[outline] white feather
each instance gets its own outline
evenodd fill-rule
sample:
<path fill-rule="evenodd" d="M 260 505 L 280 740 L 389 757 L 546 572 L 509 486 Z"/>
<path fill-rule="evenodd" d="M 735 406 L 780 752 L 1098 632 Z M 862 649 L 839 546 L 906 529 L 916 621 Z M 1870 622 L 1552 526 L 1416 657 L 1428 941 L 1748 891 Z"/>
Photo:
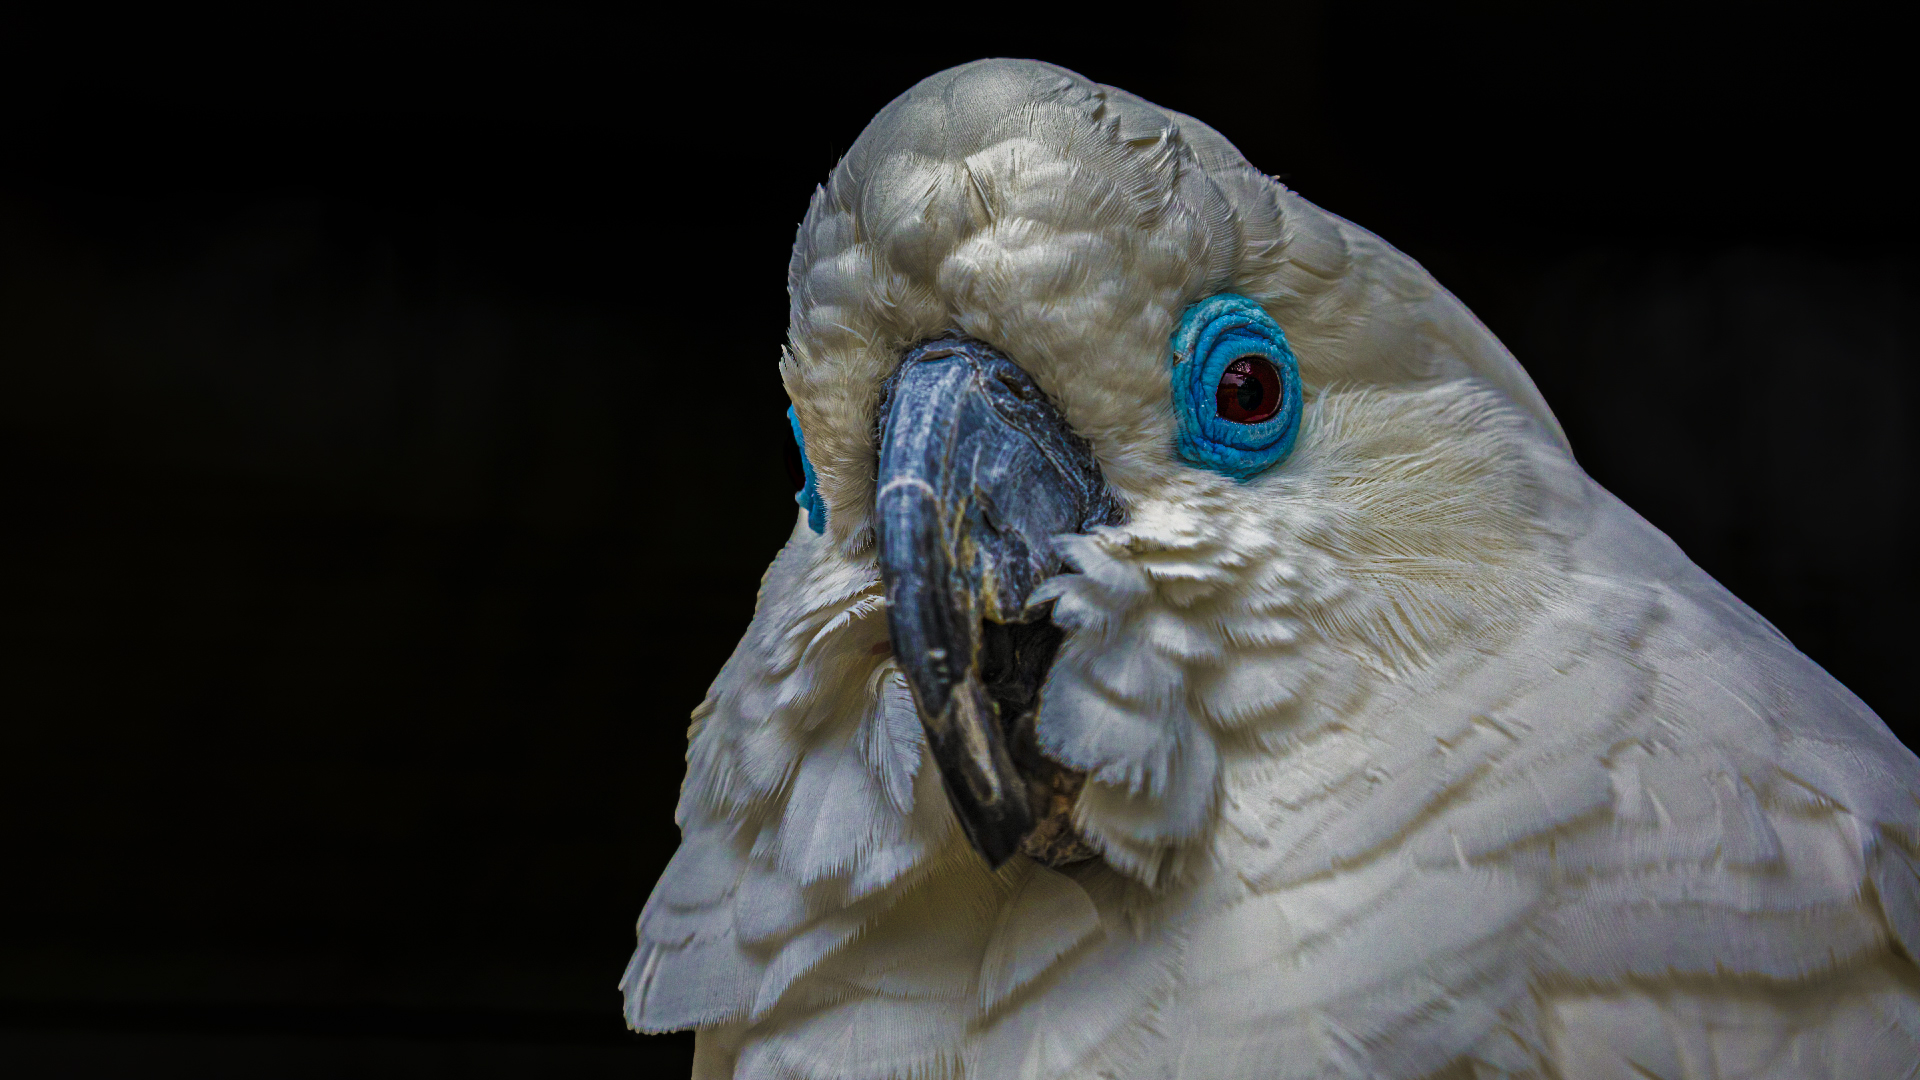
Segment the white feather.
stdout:
<path fill-rule="evenodd" d="M 1076 881 L 1039 865 L 1028 864 L 1016 895 L 998 911 L 981 963 L 978 979 L 980 1008 L 989 1012 L 1052 965 L 1058 958 L 1100 931 L 1099 916 L 1092 902 Z"/>

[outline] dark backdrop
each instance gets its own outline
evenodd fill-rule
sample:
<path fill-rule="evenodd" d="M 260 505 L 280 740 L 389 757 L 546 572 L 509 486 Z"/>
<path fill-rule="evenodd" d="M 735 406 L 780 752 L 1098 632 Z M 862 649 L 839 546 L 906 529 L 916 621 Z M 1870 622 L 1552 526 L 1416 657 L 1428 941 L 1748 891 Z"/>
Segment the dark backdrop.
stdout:
<path fill-rule="evenodd" d="M 1087 8 L 1067 27 L 977 8 L 913 26 L 835 10 L 776 27 L 745 11 L 594 19 L 530 10 L 216 18 L 0 27 L 0 693 L 0 834 L 7 852 L 0 971 L 0 1066 L 13 1075 L 143 1069 L 162 1075 L 630 1075 L 663 1064 L 683 1073 L 691 1040 L 625 1034 L 615 991 L 640 905 L 670 852 L 686 717 L 748 619 L 759 574 L 791 525 L 776 356 L 785 326 L 785 254 L 810 192 L 874 111 L 925 73 L 986 54 L 1048 58 L 1211 122 L 1267 171 L 1420 258 L 1514 348 L 1566 425 L 1581 462 L 1906 734 L 1914 588 L 1908 525 L 1915 489 L 1915 216 L 1898 162 L 1911 143 L 1911 104 L 1895 96 L 1892 28 L 1853 20 L 1606 11 L 1538 16 L 1527 6 L 1430 7 L 1419 13 L 1308 4 L 1161 12 L 1150 24 Z"/>

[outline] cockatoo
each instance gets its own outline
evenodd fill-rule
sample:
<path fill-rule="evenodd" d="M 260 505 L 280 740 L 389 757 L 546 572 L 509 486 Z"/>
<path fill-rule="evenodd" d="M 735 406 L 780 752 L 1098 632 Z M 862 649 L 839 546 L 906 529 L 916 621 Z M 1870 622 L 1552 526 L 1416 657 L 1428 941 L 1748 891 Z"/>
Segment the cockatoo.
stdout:
<path fill-rule="evenodd" d="M 693 716 L 678 820 L 684 839 L 639 918 L 639 946 L 622 982 L 628 1023 L 643 1031 L 698 1028 L 695 1076 L 832 1078 L 1735 1077 L 1895 1077 L 1920 1073 L 1920 763 L 1865 705 L 1582 471 L 1546 402 L 1498 340 L 1411 258 L 1263 176 L 1209 126 L 1047 63 L 992 59 L 933 75 L 885 107 L 813 197 L 789 263 L 790 336 L 779 366 L 808 473 L 792 535 L 766 572 L 750 627 Z M 1619 377 L 1659 383 L 1623 355 Z"/>

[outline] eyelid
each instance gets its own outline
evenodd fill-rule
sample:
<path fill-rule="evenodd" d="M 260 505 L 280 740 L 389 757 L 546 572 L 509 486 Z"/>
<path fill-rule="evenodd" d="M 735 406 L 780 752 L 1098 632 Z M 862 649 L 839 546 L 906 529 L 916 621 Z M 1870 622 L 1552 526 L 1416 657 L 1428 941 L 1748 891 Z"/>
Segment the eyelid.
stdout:
<path fill-rule="evenodd" d="M 1222 293 L 1195 303 L 1184 315 L 1170 343 L 1172 390 L 1177 421 L 1176 450 L 1185 461 L 1244 481 L 1287 458 L 1297 436 L 1301 412 L 1301 391 L 1296 360 L 1282 328 L 1255 301 L 1236 294 Z M 1220 379 L 1233 359 L 1254 354 L 1271 361 L 1282 375 L 1282 408 L 1271 420 L 1255 423 L 1236 423 L 1216 414 L 1216 391 Z"/>
<path fill-rule="evenodd" d="M 816 475 L 807 452 L 804 436 L 794 408 L 791 404 L 786 412 L 792 435 L 799 451 L 805 483 L 794 497 L 797 504 L 806 510 L 809 527 L 816 534 L 824 534 L 825 511 L 824 504 L 818 493 Z"/>

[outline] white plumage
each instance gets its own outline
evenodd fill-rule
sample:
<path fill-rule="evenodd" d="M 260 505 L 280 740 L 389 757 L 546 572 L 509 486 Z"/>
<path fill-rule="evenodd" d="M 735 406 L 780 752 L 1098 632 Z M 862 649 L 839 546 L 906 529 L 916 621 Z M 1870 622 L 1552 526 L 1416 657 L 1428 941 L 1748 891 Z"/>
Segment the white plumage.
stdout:
<path fill-rule="evenodd" d="M 879 114 L 813 200 L 790 263 L 791 344 L 781 367 L 828 510 L 824 536 L 800 523 L 766 575 L 752 624 L 695 715 L 679 815 L 684 841 L 648 903 L 623 991 L 636 1029 L 700 1028 L 696 1076 L 867 1078 L 1698 1077 L 1894 1077 L 1920 1074 L 1920 765 L 1870 710 L 1580 470 L 1543 399 L 1496 339 L 1408 257 L 1260 175 L 1207 126 L 1043 63 L 985 60 L 930 77 Z M 957 828 L 889 642 L 872 536 L 876 402 L 903 348 L 952 328 L 1000 347 L 1058 401 L 1127 510 L 1126 523 L 1062 541 L 1073 570 L 1043 586 L 1069 636 L 1044 688 L 1037 729 L 1048 754 L 1088 774 L 1073 820 L 1103 857 L 1054 870 L 1021 857 L 990 873 Z M 1284 464 L 1245 484 L 1193 468 L 1174 456 L 1167 337 L 1187 304 L 1227 290 L 1256 299 L 1288 332 L 1310 400 L 1297 450 Z"/>

